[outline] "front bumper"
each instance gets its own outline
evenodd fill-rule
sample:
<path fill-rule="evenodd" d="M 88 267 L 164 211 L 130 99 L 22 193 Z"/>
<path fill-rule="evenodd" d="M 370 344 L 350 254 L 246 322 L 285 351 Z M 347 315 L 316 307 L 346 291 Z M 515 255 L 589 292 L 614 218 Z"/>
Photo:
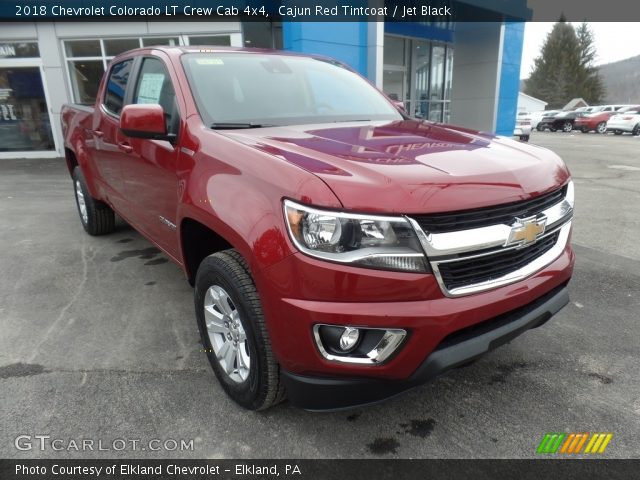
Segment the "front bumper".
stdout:
<path fill-rule="evenodd" d="M 465 364 L 509 341 L 528 330 L 544 324 L 567 304 L 569 300 L 568 291 L 565 283 L 527 305 L 484 322 L 456 332 L 446 337 L 434 351 L 426 358 L 412 375 L 405 380 L 385 381 L 377 379 L 355 378 L 338 378 L 305 376 L 283 371 L 283 378 L 290 402 L 299 407 L 310 410 L 334 410 L 375 403 L 390 398 L 433 379 L 451 369 Z"/>
<path fill-rule="evenodd" d="M 513 136 L 517 136 L 530 135 L 532 130 L 531 125 L 526 125 L 528 126 L 516 126 L 514 130 Z"/>
<path fill-rule="evenodd" d="M 569 241 L 559 256 L 545 267 L 518 282 L 482 292 L 454 298 L 444 296 L 435 275 L 385 271 L 340 265 L 316 259 L 297 253 L 274 265 L 259 272 L 255 277 L 264 312 L 274 354 L 282 369 L 299 376 L 334 378 L 366 378 L 396 381 L 409 379 L 430 354 L 451 334 L 482 323 L 531 303 L 569 281 L 573 270 L 574 256 Z M 314 340 L 313 327 L 318 324 L 405 330 L 409 335 L 395 355 L 382 364 L 364 365 L 341 363 L 324 358 Z"/>

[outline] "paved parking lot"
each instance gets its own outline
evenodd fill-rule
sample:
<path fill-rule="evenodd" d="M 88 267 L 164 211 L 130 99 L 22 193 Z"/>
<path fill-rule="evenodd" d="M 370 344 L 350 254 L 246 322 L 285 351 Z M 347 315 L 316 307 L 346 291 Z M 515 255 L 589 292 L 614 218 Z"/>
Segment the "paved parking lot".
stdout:
<path fill-rule="evenodd" d="M 77 218 L 71 185 L 62 160 L 0 160 L 0 457 L 188 457 L 201 458 L 246 457 L 351 458 L 376 457 L 532 457 L 544 432 L 614 432 L 606 457 L 640 457 L 640 299 L 640 137 L 533 132 L 531 142 L 556 150 L 570 166 L 578 189 L 574 239 L 578 260 L 571 289 L 572 302 L 554 320 L 488 355 L 476 363 L 382 405 L 347 412 L 315 414 L 296 409 L 285 403 L 264 413 L 245 412 L 226 398 L 201 352 L 192 304 L 192 291 L 179 270 L 125 223 L 111 236 L 94 238 L 85 235 Z M 23 451 L 14 448 L 15 437 L 42 434 L 65 440 L 93 439 L 111 447 L 113 439 L 193 439 L 194 451 Z"/>

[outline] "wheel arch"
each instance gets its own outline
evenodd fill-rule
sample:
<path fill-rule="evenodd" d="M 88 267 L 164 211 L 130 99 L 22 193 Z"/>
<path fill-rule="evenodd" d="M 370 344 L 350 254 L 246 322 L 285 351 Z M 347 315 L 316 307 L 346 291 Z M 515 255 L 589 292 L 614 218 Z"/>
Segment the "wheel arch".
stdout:
<path fill-rule="evenodd" d="M 190 217 L 184 217 L 180 222 L 180 245 L 184 268 L 189 284 L 194 287 L 197 270 L 199 266 L 206 257 L 215 253 L 225 250 L 233 248 L 237 249 L 246 258 L 246 249 L 238 248 L 237 242 L 233 243 L 223 236 L 210 226 Z"/>
<path fill-rule="evenodd" d="M 76 155 L 72 149 L 68 147 L 65 147 L 64 151 L 65 159 L 70 176 L 73 176 L 73 172 L 76 166 L 80 166 L 79 165 Z"/>

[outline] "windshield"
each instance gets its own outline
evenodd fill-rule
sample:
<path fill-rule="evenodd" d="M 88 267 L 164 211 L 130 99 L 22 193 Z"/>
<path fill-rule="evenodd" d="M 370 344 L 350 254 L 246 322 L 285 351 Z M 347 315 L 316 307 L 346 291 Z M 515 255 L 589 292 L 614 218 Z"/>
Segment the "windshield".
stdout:
<path fill-rule="evenodd" d="M 383 120 L 401 120 L 402 116 L 386 98 L 361 77 L 339 65 L 314 58 L 237 52 L 184 54 L 182 61 L 201 116 L 207 125 L 239 125 L 243 124 L 255 126 L 268 125 L 286 125 L 346 121 Z"/>

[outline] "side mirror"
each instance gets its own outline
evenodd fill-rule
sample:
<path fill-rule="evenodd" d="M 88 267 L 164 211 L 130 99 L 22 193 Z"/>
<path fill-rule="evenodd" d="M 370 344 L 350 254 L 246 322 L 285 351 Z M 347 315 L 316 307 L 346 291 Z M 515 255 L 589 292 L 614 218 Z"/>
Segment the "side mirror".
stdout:
<path fill-rule="evenodd" d="M 396 108 L 404 113 L 407 113 L 404 102 L 400 100 L 392 100 L 392 102 Z"/>
<path fill-rule="evenodd" d="M 125 106 L 121 112 L 120 121 L 120 128 L 124 135 L 129 137 L 150 139 L 169 140 L 167 133 L 166 125 L 163 108 L 157 104 L 131 104 Z"/>

